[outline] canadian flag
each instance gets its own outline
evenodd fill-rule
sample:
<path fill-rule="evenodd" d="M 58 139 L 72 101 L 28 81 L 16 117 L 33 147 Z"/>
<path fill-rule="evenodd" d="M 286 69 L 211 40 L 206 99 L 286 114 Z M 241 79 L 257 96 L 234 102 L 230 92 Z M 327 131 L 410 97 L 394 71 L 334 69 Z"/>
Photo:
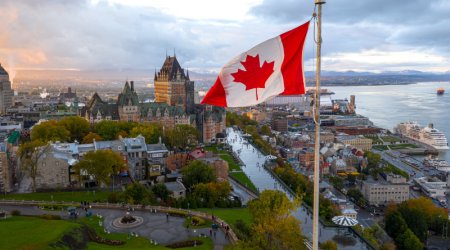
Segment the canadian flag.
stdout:
<path fill-rule="evenodd" d="M 292 95 L 305 93 L 305 83 L 303 71 L 303 49 L 309 25 L 309 21 L 304 24 L 280 35 L 259 44 L 247 51 L 239 55 L 227 63 L 221 70 L 215 83 L 202 100 L 201 104 L 208 104 L 225 107 L 242 107 L 256 105 L 278 95 Z"/>

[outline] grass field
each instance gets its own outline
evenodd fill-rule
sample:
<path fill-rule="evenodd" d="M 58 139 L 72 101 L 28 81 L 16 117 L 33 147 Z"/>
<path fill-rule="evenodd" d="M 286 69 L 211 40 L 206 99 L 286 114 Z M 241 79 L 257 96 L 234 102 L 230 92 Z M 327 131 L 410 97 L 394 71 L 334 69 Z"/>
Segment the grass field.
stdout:
<path fill-rule="evenodd" d="M 222 208 L 216 208 L 212 209 L 206 208 L 205 208 L 194 209 L 197 211 L 206 212 L 204 213 L 212 214 L 216 216 L 230 224 L 234 224 L 239 219 L 244 221 L 245 223 L 250 224 L 252 223 L 252 219 L 249 211 L 248 208 L 228 208 L 230 209 Z"/>
<path fill-rule="evenodd" d="M 88 242 L 88 249 L 170 249 L 163 246 L 155 245 L 151 244 L 148 239 L 141 237 L 133 237 L 129 239 L 127 234 L 112 233 L 107 235 L 98 224 L 99 219 L 95 217 L 91 218 L 84 218 L 80 219 L 75 222 L 62 220 L 46 220 L 34 217 L 22 216 L 15 216 L 4 220 L 0 220 L 0 233 L 1 237 L 0 244 L 0 249 L 4 250 L 17 249 L 49 249 L 49 244 L 56 242 L 66 233 L 81 226 L 81 223 L 95 229 L 98 235 L 107 239 L 113 239 L 125 241 L 126 243 L 120 246 L 110 246 L 93 242 Z M 192 249 L 205 250 L 213 249 L 213 243 L 211 239 L 207 238 L 200 238 L 205 243 L 197 247 L 183 248 L 181 249 Z"/>
<path fill-rule="evenodd" d="M 245 186 L 251 190 L 256 193 L 258 193 L 257 189 L 253 183 L 250 180 L 247 175 L 243 172 L 231 172 L 230 171 L 229 176 L 231 176 L 240 183 L 240 184 Z"/>
<path fill-rule="evenodd" d="M 65 232 L 80 226 L 79 224 L 61 220 L 46 220 L 38 218 L 21 216 L 18 216 L 0 220 L 0 233 L 2 240 L 0 240 L 0 249 L 6 250 L 9 249 L 43 249 L 47 248 L 48 244 L 59 240 Z"/>
<path fill-rule="evenodd" d="M 96 201 L 101 202 L 106 202 L 109 192 L 103 191 L 75 191 L 73 192 L 46 192 L 40 193 L 14 194 L 0 195 L 0 199 L 30 200 L 41 201 L 41 200 L 50 201 L 64 201 L 71 202 L 69 201 L 78 202 L 85 201 L 92 202 Z"/>
<path fill-rule="evenodd" d="M 258 193 L 257 189 L 255 186 L 244 172 L 231 172 L 234 171 L 242 171 L 241 166 L 239 166 L 229 152 L 220 149 L 216 146 L 207 146 L 204 150 L 210 151 L 216 153 L 220 156 L 220 158 L 228 162 L 229 168 L 229 175 L 231 176 L 242 185 L 246 186 L 247 187 L 251 190 L 256 193 Z"/>

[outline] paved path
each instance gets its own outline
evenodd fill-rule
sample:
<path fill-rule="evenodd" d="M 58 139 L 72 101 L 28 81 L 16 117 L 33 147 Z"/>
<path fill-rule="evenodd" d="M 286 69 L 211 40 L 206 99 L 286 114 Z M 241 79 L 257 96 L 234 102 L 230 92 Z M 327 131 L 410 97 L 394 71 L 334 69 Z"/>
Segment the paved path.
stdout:
<path fill-rule="evenodd" d="M 113 232 L 124 233 L 136 233 L 140 236 L 153 240 L 163 245 L 185 240 L 191 237 L 203 235 L 210 237 L 209 228 L 193 229 L 186 229 L 183 225 L 185 218 L 169 216 L 169 219 L 166 218 L 166 214 L 162 213 L 152 213 L 148 211 L 134 211 L 130 213 L 142 217 L 144 220 L 143 224 L 133 228 L 116 228 L 112 225 L 112 221 L 117 218 L 125 215 L 126 211 L 123 209 L 104 209 L 94 208 L 90 210 L 94 214 L 103 216 L 103 224 L 106 230 Z M 42 210 L 35 206 L 0 205 L 0 210 L 4 210 L 8 211 L 15 210 L 20 210 L 22 215 L 30 215 L 53 214 L 59 215 L 65 219 L 69 219 L 66 211 L 54 211 Z M 224 233 L 220 230 L 216 230 L 215 237 L 213 233 L 211 237 L 214 243 L 214 249 L 223 249 L 223 246 L 230 244 Z M 81 216 L 85 214 L 83 210 L 77 209 Z"/>

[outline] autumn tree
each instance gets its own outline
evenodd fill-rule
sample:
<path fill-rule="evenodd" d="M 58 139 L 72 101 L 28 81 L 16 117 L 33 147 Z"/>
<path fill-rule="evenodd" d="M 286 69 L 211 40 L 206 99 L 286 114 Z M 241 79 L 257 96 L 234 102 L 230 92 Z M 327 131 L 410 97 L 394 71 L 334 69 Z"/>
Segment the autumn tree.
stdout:
<path fill-rule="evenodd" d="M 227 181 L 222 182 L 216 182 L 202 183 L 196 184 L 193 188 L 193 197 L 203 201 L 203 205 L 211 208 L 217 205 L 222 201 L 228 198 L 231 191 L 231 187 Z"/>
<path fill-rule="evenodd" d="M 119 135 L 123 137 L 128 136 L 131 130 L 136 126 L 137 126 L 137 123 L 133 122 L 116 121 L 104 120 L 102 121 L 101 121 L 95 125 L 95 132 L 101 136 L 104 140 L 116 140 Z"/>
<path fill-rule="evenodd" d="M 271 136 L 269 135 L 273 135 L 272 134 L 270 127 L 267 125 L 263 125 L 260 130 L 261 132 L 261 134 Z"/>
<path fill-rule="evenodd" d="M 41 124 L 33 126 L 32 130 L 31 131 L 31 140 L 37 140 L 45 143 L 51 141 L 55 142 L 56 141 L 63 141 L 61 142 L 68 141 L 70 138 L 70 133 L 65 127 L 60 125 L 57 121 L 53 120 L 49 120 L 51 121 L 42 122 Z"/>
<path fill-rule="evenodd" d="M 144 124 L 140 124 L 137 126 L 131 129 L 130 134 L 131 137 L 135 137 L 139 135 L 142 135 L 145 139 L 146 143 L 150 144 L 157 143 L 158 143 L 160 137 L 162 137 L 162 129 L 161 125 L 154 123 L 146 123 Z"/>
<path fill-rule="evenodd" d="M 168 140 L 167 140 L 171 147 L 173 148 L 177 148 L 183 150 L 187 148 L 188 146 L 192 146 L 196 144 L 198 141 L 200 135 L 198 130 L 192 126 L 191 125 L 183 124 L 177 124 L 174 128 L 169 130 L 166 134 Z"/>
<path fill-rule="evenodd" d="M 85 119 L 81 117 L 75 116 L 69 116 L 71 117 L 66 117 L 62 119 L 58 122 L 59 125 L 64 127 L 70 134 L 70 141 L 74 141 L 76 140 L 80 143 L 90 130 L 90 126 L 89 122 Z"/>
<path fill-rule="evenodd" d="M 111 175 L 115 174 L 126 169 L 126 166 L 122 157 L 117 153 L 111 150 L 99 150 L 86 153 L 82 160 L 77 163 L 74 167 L 75 171 L 80 174 L 84 171 L 89 175 L 93 176 L 100 184 L 104 184 L 106 185 L 110 183 Z"/>
<path fill-rule="evenodd" d="M 295 218 L 292 214 L 299 207 L 300 203 L 298 200 L 291 202 L 285 194 L 279 191 L 273 190 L 264 190 L 257 199 L 250 201 L 248 205 L 250 213 L 254 222 L 252 226 L 253 232 L 249 241 L 242 244 L 254 249 L 305 249 L 304 240 L 300 227 L 300 221 Z"/>
<path fill-rule="evenodd" d="M 187 166 L 181 169 L 181 171 L 183 175 L 183 181 L 185 185 L 189 188 L 197 184 L 202 183 L 207 183 L 212 182 L 216 180 L 216 177 L 214 173 L 212 168 L 208 165 L 207 164 L 197 160 L 190 162 Z"/>
<path fill-rule="evenodd" d="M 41 159 L 50 149 L 50 145 L 46 144 L 46 143 L 39 140 L 33 140 L 35 141 L 26 142 L 22 143 L 19 148 L 18 153 L 20 160 L 21 167 L 24 171 L 28 173 L 32 180 L 32 191 L 35 192 L 36 190 L 36 177 L 38 176 L 39 168 L 39 163 Z"/>
<path fill-rule="evenodd" d="M 337 244 L 333 241 L 331 240 L 327 240 L 329 241 L 326 241 L 320 244 L 320 249 L 323 250 L 338 250 Z"/>
<path fill-rule="evenodd" d="M 102 137 L 96 133 L 92 132 L 89 132 L 88 134 L 83 137 L 82 143 L 84 144 L 93 143 L 94 139 L 96 141 L 102 141 Z"/>

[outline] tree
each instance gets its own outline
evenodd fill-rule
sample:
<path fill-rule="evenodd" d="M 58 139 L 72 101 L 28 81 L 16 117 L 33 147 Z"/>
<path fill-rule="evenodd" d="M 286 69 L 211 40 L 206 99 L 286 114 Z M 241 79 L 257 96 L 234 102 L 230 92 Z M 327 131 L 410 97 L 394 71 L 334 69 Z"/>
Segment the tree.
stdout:
<path fill-rule="evenodd" d="M 261 130 L 261 134 L 270 136 L 272 134 L 271 131 L 270 127 L 267 125 L 263 125 L 260 130 Z"/>
<path fill-rule="evenodd" d="M 47 144 L 39 140 L 35 140 L 28 142 L 22 143 L 19 148 L 18 154 L 20 159 L 21 167 L 28 173 L 32 180 L 32 191 L 35 192 L 36 190 L 36 178 L 38 175 L 39 162 L 44 155 L 49 151 L 50 145 Z"/>
<path fill-rule="evenodd" d="M 326 241 L 320 244 L 320 249 L 323 250 L 338 250 L 337 245 L 334 241 L 330 240 L 329 240 L 327 241 Z"/>
<path fill-rule="evenodd" d="M 385 228 L 388 235 L 395 239 L 408 228 L 408 227 L 405 221 L 401 215 L 398 211 L 395 211 L 390 213 L 386 214 L 385 219 Z"/>
<path fill-rule="evenodd" d="M 425 247 L 424 246 L 417 236 L 409 229 L 407 229 L 407 230 L 400 234 L 396 240 L 397 246 L 399 250 L 421 250 Z"/>
<path fill-rule="evenodd" d="M 368 169 L 375 168 L 377 168 L 379 165 L 381 161 L 381 156 L 379 154 L 373 153 L 369 151 L 366 151 L 365 154 L 366 159 L 367 157 L 368 163 Z"/>
<path fill-rule="evenodd" d="M 175 127 L 167 132 L 167 138 L 169 143 L 172 148 L 177 148 L 183 150 L 184 150 L 189 146 L 195 145 L 197 143 L 199 136 L 199 131 L 195 128 L 190 125 L 182 124 L 176 124 Z"/>
<path fill-rule="evenodd" d="M 83 137 L 82 143 L 84 144 L 93 143 L 94 139 L 96 141 L 102 141 L 102 137 L 99 135 L 93 132 L 89 132 L 86 136 Z"/>
<path fill-rule="evenodd" d="M 187 166 L 181 169 L 181 171 L 183 175 L 183 181 L 188 188 L 200 183 L 207 183 L 211 182 L 216 181 L 216 177 L 214 173 L 212 168 L 208 165 L 207 164 L 197 160 L 190 162 Z"/>
<path fill-rule="evenodd" d="M 253 248 L 258 249 L 306 249 L 304 242 L 304 237 L 301 232 L 300 225 L 300 221 L 295 218 L 292 214 L 298 207 L 301 203 L 297 200 L 291 202 L 283 192 L 271 190 L 265 190 L 260 194 L 259 198 L 251 201 L 248 204 L 251 216 L 252 216 L 254 223 L 252 227 L 253 231 L 251 238 L 247 244 Z"/>
<path fill-rule="evenodd" d="M 153 186 L 152 186 L 151 190 L 156 197 L 161 199 L 163 201 L 167 201 L 170 195 L 170 191 L 167 188 L 163 183 L 159 183 Z"/>
<path fill-rule="evenodd" d="M 202 200 L 205 205 L 211 208 L 218 204 L 220 201 L 224 201 L 229 195 L 231 191 L 231 187 L 228 182 L 224 181 L 225 182 L 216 182 L 202 183 L 196 184 L 193 188 L 193 196 L 199 200 Z"/>
<path fill-rule="evenodd" d="M 88 175 L 94 176 L 97 181 L 101 184 L 109 184 L 111 175 L 116 174 L 121 170 L 125 170 L 126 166 L 122 157 L 117 153 L 111 150 L 98 150 L 96 151 L 91 151 L 86 154 L 81 161 L 76 164 L 74 168 L 77 173 L 81 173 L 82 171 L 86 171 Z"/>
<path fill-rule="evenodd" d="M 128 185 L 123 194 L 124 198 L 125 199 L 127 203 L 134 204 L 140 204 L 147 205 L 153 203 L 155 199 L 153 193 L 143 185 L 139 183 L 135 182 L 129 185 Z"/>
<path fill-rule="evenodd" d="M 60 125 L 59 125 L 57 121 L 51 120 L 34 126 L 31 131 L 31 139 L 33 140 L 37 140 L 45 143 L 51 141 L 55 142 L 56 141 L 63 141 L 61 142 L 68 141 L 70 138 L 70 132 L 64 127 Z"/>
<path fill-rule="evenodd" d="M 130 134 L 131 137 L 137 137 L 138 135 L 142 135 L 145 139 L 146 143 L 150 144 L 157 143 L 158 143 L 159 139 L 162 135 L 162 129 L 160 125 L 155 123 L 148 123 L 144 124 L 141 124 L 131 129 Z"/>
<path fill-rule="evenodd" d="M 63 126 L 70 134 L 70 141 L 76 141 L 81 142 L 86 135 L 90 130 L 90 126 L 87 120 L 81 117 L 76 116 L 72 116 L 70 117 L 66 117 L 62 119 L 59 121 L 59 125 Z"/>
<path fill-rule="evenodd" d="M 123 137 L 128 135 L 133 128 L 138 124 L 134 122 L 115 121 L 105 120 L 104 120 L 102 121 L 101 121 L 95 125 L 95 132 L 101 136 L 104 140 L 112 140 L 116 139 L 120 135 Z"/>

